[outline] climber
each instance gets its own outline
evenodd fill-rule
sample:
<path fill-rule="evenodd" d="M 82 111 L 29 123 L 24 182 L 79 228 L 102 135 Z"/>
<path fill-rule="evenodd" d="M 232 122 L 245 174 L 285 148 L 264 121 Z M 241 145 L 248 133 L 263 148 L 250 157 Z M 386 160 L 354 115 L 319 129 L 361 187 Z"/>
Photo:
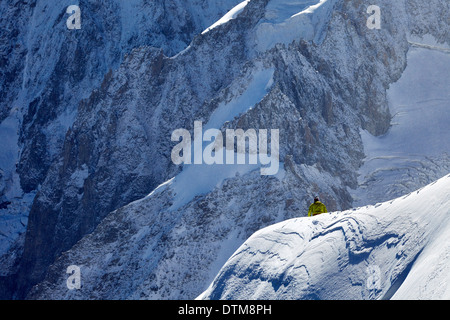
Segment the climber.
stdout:
<path fill-rule="evenodd" d="M 327 213 L 327 210 L 325 205 L 321 202 L 320 202 L 318 197 L 316 196 L 314 199 L 314 203 L 310 205 L 308 213 L 308 217 L 318 215 L 322 213 Z"/>

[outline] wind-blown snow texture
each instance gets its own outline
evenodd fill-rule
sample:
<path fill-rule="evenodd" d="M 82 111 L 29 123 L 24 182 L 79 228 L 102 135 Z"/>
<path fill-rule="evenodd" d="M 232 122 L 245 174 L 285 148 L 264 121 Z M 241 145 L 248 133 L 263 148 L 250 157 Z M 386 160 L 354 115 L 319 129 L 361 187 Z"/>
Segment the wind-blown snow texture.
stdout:
<path fill-rule="evenodd" d="M 328 213 L 312 218 L 298 218 L 282 222 L 256 232 L 229 259 L 211 285 L 199 298 L 208 299 L 411 299 L 450 299 L 450 242 L 448 236 L 450 229 L 450 174 L 430 185 L 395 200 L 341 212 Z"/>
<path fill-rule="evenodd" d="M 366 27 L 368 1 L 331 0 L 171 1 L 111 1 L 101 6 L 95 1 L 80 1 L 84 21 L 81 30 L 69 32 L 65 26 L 67 2 L 57 6 L 43 1 L 9 1 L 1 2 L 2 25 L 14 21 L 2 47 L 1 58 L 7 72 L 0 75 L 1 86 L 0 132 L 7 138 L 0 142 L 13 158 L 1 158 L 0 200 L 13 202 L 0 212 L 2 227 L 1 294 L 8 298 L 71 299 L 174 299 L 195 298 L 204 291 L 233 252 L 257 230 L 287 219 L 304 216 L 313 196 L 319 194 L 331 212 L 394 198 L 420 188 L 448 173 L 448 144 L 431 156 L 423 148 L 411 155 L 405 148 L 392 169 L 383 159 L 392 158 L 395 145 L 382 143 L 385 136 L 397 141 L 406 136 L 409 119 L 424 120 L 414 109 L 421 96 L 402 102 L 411 74 L 424 71 L 408 68 L 429 59 L 423 50 L 432 51 L 434 73 L 428 75 L 441 87 L 446 89 L 445 69 L 449 47 L 448 0 L 377 1 L 382 10 L 382 29 L 373 31 Z M 194 120 L 221 129 L 280 129 L 280 169 L 276 176 L 261 176 L 257 166 L 175 166 L 170 160 L 172 131 L 181 127 L 192 131 Z M 431 98 L 420 107 L 446 111 L 448 92 L 425 87 Z M 68 290 L 66 268 L 71 265 L 80 265 L 83 287 L 79 290 Z M 408 116 L 400 118 L 396 111 L 403 108 Z M 409 171 L 411 161 L 420 165 Z"/>

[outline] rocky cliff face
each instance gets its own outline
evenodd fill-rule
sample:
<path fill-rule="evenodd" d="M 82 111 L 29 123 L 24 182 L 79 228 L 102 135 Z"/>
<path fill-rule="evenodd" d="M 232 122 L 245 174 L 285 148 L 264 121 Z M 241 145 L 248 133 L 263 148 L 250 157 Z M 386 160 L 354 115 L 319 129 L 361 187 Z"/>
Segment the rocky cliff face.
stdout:
<path fill-rule="evenodd" d="M 21 1 L 4 2 L 3 11 L 8 19 L 3 19 L 3 30 L 12 30 L 5 33 L 5 40 L 11 44 L 4 47 L 3 59 L 6 69 L 2 83 L 6 89 L 2 103 L 2 120 L 6 117 L 13 106 L 17 105 L 23 109 L 23 120 L 20 141 L 23 146 L 18 164 L 21 186 L 24 192 L 35 190 L 44 180 L 51 163 L 61 150 L 65 133 L 75 117 L 79 102 L 90 95 L 92 88 L 97 87 L 110 69 L 116 69 L 122 61 L 125 54 L 130 52 L 132 48 L 143 45 L 151 45 L 161 48 L 170 56 L 184 49 L 194 36 L 219 17 L 232 5 L 234 1 L 225 1 L 222 5 L 214 3 L 206 4 L 202 1 L 191 1 L 185 6 L 173 1 L 169 6 L 163 1 L 153 1 L 149 3 L 140 0 L 127 2 L 115 1 L 100 4 L 94 1 L 81 1 L 79 5 L 82 10 L 82 29 L 75 31 L 66 30 L 65 24 L 69 16 L 65 11 L 72 2 L 64 1 L 57 5 L 40 1 L 25 2 Z M 205 13 L 201 19 L 196 15 L 203 5 Z"/>
<path fill-rule="evenodd" d="M 0 5 L 2 34 L 0 83 L 2 90 L 0 101 L 0 119 L 2 123 L 2 147 L 9 161 L 2 161 L 0 173 L 1 203 L 11 202 L 7 212 L 2 212 L 2 254 L 12 245 L 25 226 L 34 196 L 49 176 L 54 187 L 55 171 L 50 172 L 52 163 L 58 162 L 61 155 L 65 155 L 69 161 L 77 161 L 70 158 L 74 151 L 69 141 L 65 142 L 66 135 L 71 136 L 70 130 L 77 116 L 80 102 L 88 98 L 94 88 L 100 88 L 102 81 L 108 81 L 108 74 L 117 69 L 133 48 L 145 45 L 158 47 L 170 57 L 188 46 L 194 35 L 199 33 L 233 7 L 238 1 L 170 1 L 136 1 L 111 1 L 101 4 L 96 1 L 80 1 L 81 17 L 81 30 L 68 30 L 65 23 L 69 16 L 65 11 L 72 1 L 61 1 L 57 4 L 44 1 L 5 1 Z M 112 196 L 116 198 L 105 210 L 110 211 L 146 194 L 151 185 L 138 189 L 119 192 Z M 93 206 L 91 211 L 84 213 L 84 228 L 72 236 L 55 241 L 65 243 L 62 247 L 66 249 L 95 225 L 99 220 L 94 213 L 92 218 L 86 218 L 96 210 Z M 67 178 L 71 179 L 77 194 L 80 188 L 77 184 L 87 171 L 80 170 L 80 177 L 76 174 L 58 178 L 59 182 Z M 64 206 L 66 212 L 73 211 L 78 204 L 67 204 L 77 198 L 72 197 Z M 46 214 L 60 210 L 51 205 L 46 207 L 37 205 Z M 44 216 L 40 220 L 44 225 L 51 224 Z M 86 154 L 88 146 L 82 146 L 80 152 Z M 51 253 L 47 261 L 52 261 L 55 255 Z M 61 252 L 54 248 L 50 252 Z M 23 242 L 23 236 L 18 240 Z M 51 190 L 55 194 L 59 191 Z"/>
<path fill-rule="evenodd" d="M 203 33 L 205 20 L 192 13 L 200 7 L 213 17 L 225 8 L 194 1 L 190 6 L 163 6 L 160 12 L 150 5 L 148 21 L 162 21 L 159 40 L 146 38 L 148 34 L 137 18 L 129 37 L 124 36 L 103 7 L 87 6 L 93 20 L 104 14 L 105 30 L 81 33 L 88 39 L 67 41 L 60 50 L 78 53 L 75 60 L 61 55 L 51 74 L 46 93 L 32 100 L 23 119 L 27 131 L 20 134 L 23 145 L 19 167 L 22 189 L 27 193 L 41 186 L 30 211 L 23 251 L 3 278 L 19 298 L 25 296 L 32 285 L 39 283 L 29 292 L 28 298 L 193 298 L 203 291 L 232 252 L 253 232 L 272 223 L 304 214 L 312 196 L 319 194 L 331 210 L 347 209 L 353 204 L 348 189 L 357 187 L 357 171 L 365 157 L 359 130 L 364 129 L 375 135 L 384 134 L 391 124 L 385 90 L 400 77 L 405 67 L 410 35 L 432 34 L 439 41 L 448 41 L 448 34 L 441 27 L 446 4 L 436 0 L 424 10 L 421 1 L 383 1 L 382 29 L 373 31 L 366 26 L 368 1 L 306 1 L 290 8 L 282 1 L 253 1 L 239 9 L 229 21 Z M 192 132 L 194 121 L 214 121 L 218 111 L 246 102 L 250 96 L 248 108 L 214 122 L 220 129 L 233 128 L 280 129 L 280 170 L 276 176 L 261 176 L 257 170 L 221 166 L 180 168 L 172 163 L 170 156 L 174 143 L 169 140 L 174 129 L 185 128 Z M 58 134 L 40 138 L 42 123 L 54 126 L 57 116 L 75 110 L 73 122 Z M 82 267 L 82 290 L 69 291 L 65 284 L 69 264 Z M 110 56 L 98 56 L 104 61 L 77 69 L 85 57 L 98 54 L 92 40 Z M 196 33 L 187 49 L 174 56 L 175 52 Z M 50 156 L 49 147 L 55 141 L 62 141 Z M 130 14 L 119 26 L 130 28 Z M 61 105 L 61 96 L 66 103 L 73 100 L 72 108 Z M 78 106 L 71 97 L 85 97 Z M 42 78 L 36 73 L 35 80 L 25 78 L 32 84 Z M 123 48 L 133 48 L 125 57 Z M 165 51 L 144 44 L 170 49 Z M 34 162 L 33 153 L 40 159 Z"/>

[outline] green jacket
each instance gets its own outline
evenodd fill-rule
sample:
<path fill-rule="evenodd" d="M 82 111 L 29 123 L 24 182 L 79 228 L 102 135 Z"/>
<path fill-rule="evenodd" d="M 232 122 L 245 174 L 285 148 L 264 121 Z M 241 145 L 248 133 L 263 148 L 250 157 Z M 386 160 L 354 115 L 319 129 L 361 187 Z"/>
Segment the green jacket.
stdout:
<path fill-rule="evenodd" d="M 313 216 L 323 213 L 327 213 L 327 210 L 325 205 L 319 201 L 316 202 L 310 205 L 308 213 L 308 217 Z"/>

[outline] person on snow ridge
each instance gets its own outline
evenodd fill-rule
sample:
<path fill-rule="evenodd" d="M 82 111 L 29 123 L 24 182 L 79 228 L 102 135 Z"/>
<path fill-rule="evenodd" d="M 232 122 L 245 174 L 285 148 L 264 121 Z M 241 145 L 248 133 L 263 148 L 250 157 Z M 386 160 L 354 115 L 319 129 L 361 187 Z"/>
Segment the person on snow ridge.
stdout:
<path fill-rule="evenodd" d="M 321 202 L 320 202 L 318 197 L 315 197 L 314 199 L 314 203 L 310 205 L 308 213 L 308 217 L 318 215 L 323 213 L 327 213 L 327 210 L 325 205 Z"/>

